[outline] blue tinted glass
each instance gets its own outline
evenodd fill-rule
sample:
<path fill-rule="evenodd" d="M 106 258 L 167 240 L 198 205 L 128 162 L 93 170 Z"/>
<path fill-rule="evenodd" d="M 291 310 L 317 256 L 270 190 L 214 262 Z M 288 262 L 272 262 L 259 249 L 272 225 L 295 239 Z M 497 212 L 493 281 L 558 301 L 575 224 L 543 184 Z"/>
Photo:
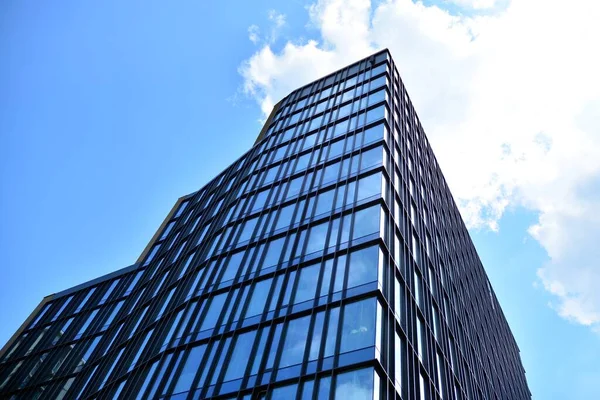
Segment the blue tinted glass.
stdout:
<path fill-rule="evenodd" d="M 376 126 L 366 129 L 364 133 L 364 144 L 367 144 L 383 138 L 384 137 L 383 132 L 384 134 L 384 125 L 376 125 Z"/>
<path fill-rule="evenodd" d="M 273 279 L 268 279 L 259 282 L 255 285 L 249 305 L 246 314 L 247 318 L 262 313 L 264 309 L 267 297 L 269 293 L 269 289 Z"/>
<path fill-rule="evenodd" d="M 384 100 L 385 100 L 385 90 L 379 90 L 379 91 L 369 94 L 368 99 L 368 103 L 369 105 L 373 105 Z"/>
<path fill-rule="evenodd" d="M 375 195 L 381 195 L 382 191 L 381 184 L 381 173 L 377 173 L 360 179 L 358 182 L 358 196 L 357 200 L 361 200 Z"/>
<path fill-rule="evenodd" d="M 304 177 L 298 177 L 290 181 L 288 190 L 286 198 L 287 197 L 288 198 L 292 197 L 296 195 L 300 192 L 303 180 Z"/>
<path fill-rule="evenodd" d="M 289 128 L 285 131 L 284 131 L 282 139 L 282 142 L 284 142 L 292 138 L 294 130 L 294 128 Z"/>
<path fill-rule="evenodd" d="M 324 97 L 328 97 L 331 93 L 332 87 L 325 89 L 320 93 L 320 97 L 319 98 L 320 100 L 326 98 Z"/>
<path fill-rule="evenodd" d="M 264 352 L 269 332 L 269 328 L 263 328 L 260 335 L 260 339 L 252 368 L 251 375 L 257 374 Z"/>
<path fill-rule="evenodd" d="M 267 361 L 266 368 L 272 368 L 277 352 L 278 345 L 281 338 L 281 332 L 283 327 L 283 323 L 279 323 L 275 328 L 275 331 L 270 344 L 269 351 L 269 355 Z"/>
<path fill-rule="evenodd" d="M 342 100 L 342 102 L 345 102 L 352 99 L 354 96 L 354 89 L 347 91 L 343 93 Z"/>
<path fill-rule="evenodd" d="M 289 125 L 296 123 L 298 121 L 301 114 L 301 112 L 299 112 L 297 113 L 292 115 L 290 119 Z"/>
<path fill-rule="evenodd" d="M 301 400 L 309 400 L 313 399 L 313 397 L 314 379 L 309 381 L 303 383 L 303 384 Z"/>
<path fill-rule="evenodd" d="M 123 305 L 124 301 L 120 301 L 115 305 L 113 310 L 106 321 L 105 320 L 104 325 L 105 327 L 111 324 Z"/>
<path fill-rule="evenodd" d="M 298 159 L 297 164 L 294 171 L 297 172 L 302 170 L 306 168 L 308 165 L 310 159 L 311 153 L 310 153 L 302 155 Z"/>
<path fill-rule="evenodd" d="M 373 390 L 374 386 L 373 377 L 373 369 L 369 368 L 357 370 L 340 374 L 336 377 L 335 400 L 360 399 L 370 400 L 373 399 Z"/>
<path fill-rule="evenodd" d="M 352 237 L 354 239 L 362 237 L 371 234 L 375 232 L 379 232 L 380 212 L 380 206 L 377 205 L 366 209 L 361 210 L 355 213 L 354 231 Z"/>
<path fill-rule="evenodd" d="M 329 399 L 330 394 L 330 390 L 331 378 L 329 377 L 324 377 L 319 380 L 318 394 L 317 398 L 320 399 Z"/>
<path fill-rule="evenodd" d="M 281 147 L 276 150 L 275 155 L 273 159 L 275 161 L 280 159 L 284 157 L 286 153 L 288 147 L 287 145 Z"/>
<path fill-rule="evenodd" d="M 336 137 L 342 135 L 348 131 L 348 126 L 349 120 L 345 120 L 336 124 L 334 127 L 334 132 L 333 136 Z"/>
<path fill-rule="evenodd" d="M 273 181 L 275 178 L 277 174 L 279 167 L 280 166 L 274 166 L 267 170 L 266 177 L 264 181 L 264 183 L 268 183 Z"/>
<path fill-rule="evenodd" d="M 329 316 L 329 321 L 327 327 L 326 339 L 325 346 L 324 357 L 328 357 L 333 355 L 335 350 L 337 335 L 337 330 L 339 315 L 339 307 L 331 309 Z"/>
<path fill-rule="evenodd" d="M 327 159 L 330 160 L 342 154 L 343 153 L 345 141 L 341 140 L 336 142 L 329 145 L 330 151 L 329 149 L 329 154 Z"/>
<path fill-rule="evenodd" d="M 349 304 L 344 307 L 344 313 L 341 338 L 340 351 L 342 353 L 359 349 L 375 345 L 375 328 L 376 306 L 376 300 L 373 298 Z"/>
<path fill-rule="evenodd" d="M 243 376 L 248 362 L 256 334 L 256 331 L 252 331 L 239 335 L 236 341 L 234 350 L 228 365 L 224 380 L 227 381 L 239 378 Z"/>
<path fill-rule="evenodd" d="M 286 238 L 279 238 L 279 239 L 269 242 L 268 247 L 265 258 L 263 262 L 263 268 L 270 267 L 268 266 L 276 265 L 279 261 L 282 251 L 285 239 Z"/>
<path fill-rule="evenodd" d="M 263 208 L 266 202 L 269 192 L 269 190 L 265 190 L 263 191 L 258 193 L 255 197 L 256 198 L 255 202 L 253 206 L 253 210 L 255 210 Z"/>
<path fill-rule="evenodd" d="M 326 101 L 323 101 L 317 104 L 315 113 L 318 113 L 323 111 L 324 110 L 325 110 L 327 103 Z"/>
<path fill-rule="evenodd" d="M 367 111 L 365 124 L 368 124 L 377 120 L 381 119 L 385 117 L 385 106 L 382 105 L 374 109 Z"/>
<path fill-rule="evenodd" d="M 291 385 L 280 387 L 273 389 L 272 395 L 271 396 L 271 400 L 284 400 L 295 399 L 296 395 L 297 388 L 297 384 L 292 384 L 294 385 Z"/>
<path fill-rule="evenodd" d="M 72 372 L 80 372 L 84 365 L 90 362 L 91 358 L 90 358 L 94 352 L 99 342 L 102 338 L 102 336 L 98 336 L 93 339 L 92 339 L 90 344 L 86 351 L 79 362 L 75 368 Z"/>
<path fill-rule="evenodd" d="M 330 225 L 326 222 L 319 225 L 314 226 L 310 229 L 310 233 L 308 238 L 308 242 L 306 250 L 306 255 L 324 249 L 326 239 L 327 235 L 328 225 Z"/>
<path fill-rule="evenodd" d="M 242 232 L 238 241 L 241 242 L 248 240 L 251 236 L 256 226 L 258 219 L 258 217 L 252 219 L 245 222 L 244 225 Z"/>
<path fill-rule="evenodd" d="M 289 322 L 280 362 L 280 367 L 284 367 L 301 363 L 303 357 L 306 344 L 308 330 L 310 322 L 310 316 L 299 318 Z"/>
<path fill-rule="evenodd" d="M 334 292 L 337 292 L 342 290 L 343 289 L 343 285 L 346 269 L 346 255 L 345 255 L 338 257 L 335 275 L 334 288 Z"/>
<path fill-rule="evenodd" d="M 355 76 L 352 77 L 347 79 L 345 87 L 348 88 L 351 86 L 355 85 L 357 81 L 357 77 Z"/>
<path fill-rule="evenodd" d="M 325 263 L 322 282 L 321 287 L 320 296 L 322 296 L 329 293 L 330 288 L 331 276 L 333 264 L 333 259 L 328 259 Z"/>
<path fill-rule="evenodd" d="M 224 274 L 221 280 L 226 281 L 234 278 L 240 268 L 243 257 L 245 253 L 243 252 L 239 252 L 232 255 L 227 263 L 226 269 Z"/>
<path fill-rule="evenodd" d="M 377 280 L 379 252 L 378 246 L 373 246 L 368 248 L 352 252 L 350 256 L 347 287 L 349 288 L 372 282 Z"/>
<path fill-rule="evenodd" d="M 154 398 L 154 395 L 156 391 L 160 385 L 163 381 L 167 367 L 168 367 L 173 354 L 174 353 L 171 353 L 167 355 L 165 360 L 158 374 L 157 375 L 155 382 L 148 395 L 146 398 Z"/>
<path fill-rule="evenodd" d="M 291 225 L 293 212 L 294 212 L 295 204 L 291 204 L 281 209 L 281 210 L 278 217 L 275 228 L 276 230 L 287 226 Z"/>
<path fill-rule="evenodd" d="M 352 105 L 351 103 L 350 103 L 343 106 L 339 109 L 338 118 L 340 118 L 340 119 L 346 116 L 350 113 Z"/>
<path fill-rule="evenodd" d="M 221 312 L 226 298 L 227 293 L 223 293 L 214 297 L 212 300 L 207 313 L 204 318 L 203 322 L 200 329 L 202 331 L 214 327 Z"/>
<path fill-rule="evenodd" d="M 225 344 L 221 350 L 220 357 L 218 357 L 217 362 L 213 367 L 214 367 L 214 371 L 211 380 L 211 384 L 215 384 L 218 378 L 224 363 L 224 360 L 230 345 L 231 341 L 231 337 L 225 339 Z"/>
<path fill-rule="evenodd" d="M 145 375 L 146 377 L 142 385 L 138 391 L 138 395 L 137 395 L 136 399 L 141 400 L 146 390 L 155 371 L 158 365 L 158 361 L 155 361 L 149 369 L 147 370 Z"/>
<path fill-rule="evenodd" d="M 382 76 L 370 82 L 370 89 L 372 90 L 378 87 L 385 85 L 386 81 L 386 77 L 384 76 Z"/>
<path fill-rule="evenodd" d="M 98 309 L 94 309 L 96 310 L 92 311 L 88 318 L 87 318 L 85 322 L 80 329 L 77 335 L 76 334 L 76 338 L 81 337 L 81 336 L 88 328 L 91 323 L 94 319 L 98 312 Z"/>
<path fill-rule="evenodd" d="M 302 149 L 303 150 L 313 147 L 315 143 L 317 135 L 316 133 L 306 136 Z"/>
<path fill-rule="evenodd" d="M 320 193 L 317 197 L 317 204 L 316 208 L 315 215 L 319 215 L 326 212 L 331 212 L 333 208 L 333 203 L 335 192 L 334 188 L 326 192 Z"/>
<path fill-rule="evenodd" d="M 336 162 L 336 163 L 329 165 L 328 166 L 324 168 L 323 179 L 323 184 L 326 184 L 331 182 L 337 179 L 339 172 L 340 166 L 340 162 Z"/>
<path fill-rule="evenodd" d="M 323 116 L 321 116 L 314 118 L 310 123 L 309 130 L 313 130 L 318 128 L 321 126 L 322 122 Z"/>
<path fill-rule="evenodd" d="M 300 272 L 297 289 L 296 290 L 295 303 L 303 302 L 314 298 L 316 287 L 317 289 L 318 280 L 320 269 L 320 264 L 316 264 L 304 268 L 300 270 Z"/>
<path fill-rule="evenodd" d="M 361 156 L 360 170 L 362 170 L 372 166 L 381 164 L 383 155 L 381 146 L 376 148 L 363 152 Z"/>
<path fill-rule="evenodd" d="M 322 340 L 323 325 L 324 321 L 325 312 L 321 312 L 316 315 L 314 330 L 311 341 L 311 344 L 309 356 L 309 361 L 317 359 L 320 351 Z"/>

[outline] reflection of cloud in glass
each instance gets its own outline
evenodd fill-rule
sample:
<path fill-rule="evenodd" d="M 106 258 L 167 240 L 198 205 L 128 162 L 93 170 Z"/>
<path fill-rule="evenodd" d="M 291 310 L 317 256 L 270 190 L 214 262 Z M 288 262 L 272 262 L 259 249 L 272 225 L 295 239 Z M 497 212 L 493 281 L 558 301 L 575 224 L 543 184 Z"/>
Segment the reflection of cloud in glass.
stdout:
<path fill-rule="evenodd" d="M 357 286 L 377 280 L 378 248 L 376 245 L 368 248 L 353 252 L 350 256 L 350 261 L 348 277 L 348 288 Z"/>
<path fill-rule="evenodd" d="M 319 250 L 323 250 L 325 244 L 327 233 L 328 223 L 325 223 L 318 225 L 311 228 L 307 246 L 306 255 L 311 253 Z"/>
<path fill-rule="evenodd" d="M 349 372 L 338 375 L 337 380 L 335 394 L 335 399 L 352 400 L 363 400 L 372 399 L 373 395 L 373 370 L 369 368 L 365 369 Z"/>

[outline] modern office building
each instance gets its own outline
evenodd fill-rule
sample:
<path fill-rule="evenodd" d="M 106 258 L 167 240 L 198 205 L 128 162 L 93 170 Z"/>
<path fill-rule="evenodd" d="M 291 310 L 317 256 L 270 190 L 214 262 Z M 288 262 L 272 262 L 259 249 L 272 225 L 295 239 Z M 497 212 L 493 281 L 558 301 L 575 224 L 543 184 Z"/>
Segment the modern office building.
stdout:
<path fill-rule="evenodd" d="M 45 298 L 0 352 L 0 398 L 99 399 L 111 398 L 217 399 L 530 399 L 529 393 L 517 346 L 388 50 L 384 50 L 292 92 L 275 106 L 252 148 L 201 190 L 180 198 L 134 265 Z"/>

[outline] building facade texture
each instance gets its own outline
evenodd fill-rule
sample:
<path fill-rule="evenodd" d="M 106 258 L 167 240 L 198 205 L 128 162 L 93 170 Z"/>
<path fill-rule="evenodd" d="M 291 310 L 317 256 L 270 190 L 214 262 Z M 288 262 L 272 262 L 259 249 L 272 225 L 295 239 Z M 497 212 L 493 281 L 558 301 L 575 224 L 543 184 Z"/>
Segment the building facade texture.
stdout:
<path fill-rule="evenodd" d="M 530 399 L 529 393 L 517 346 L 388 50 L 384 50 L 292 92 L 276 105 L 253 147 L 202 189 L 179 200 L 135 265 L 45 298 L 0 352 L 0 398 L 19 399 L 151 399 L 448 399 Z"/>

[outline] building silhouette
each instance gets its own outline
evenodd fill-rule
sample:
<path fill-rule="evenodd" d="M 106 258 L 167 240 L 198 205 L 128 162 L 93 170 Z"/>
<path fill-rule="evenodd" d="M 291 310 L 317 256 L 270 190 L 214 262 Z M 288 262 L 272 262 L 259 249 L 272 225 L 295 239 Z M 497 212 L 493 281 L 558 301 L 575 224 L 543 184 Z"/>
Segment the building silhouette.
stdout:
<path fill-rule="evenodd" d="M 0 352 L 0 398 L 99 399 L 109 398 L 220 399 L 527 399 L 531 398 L 517 346 L 389 52 L 384 50 L 292 92 L 275 106 L 252 148 L 203 188 L 179 199 L 135 264 L 73 288 L 46 297 Z"/>

